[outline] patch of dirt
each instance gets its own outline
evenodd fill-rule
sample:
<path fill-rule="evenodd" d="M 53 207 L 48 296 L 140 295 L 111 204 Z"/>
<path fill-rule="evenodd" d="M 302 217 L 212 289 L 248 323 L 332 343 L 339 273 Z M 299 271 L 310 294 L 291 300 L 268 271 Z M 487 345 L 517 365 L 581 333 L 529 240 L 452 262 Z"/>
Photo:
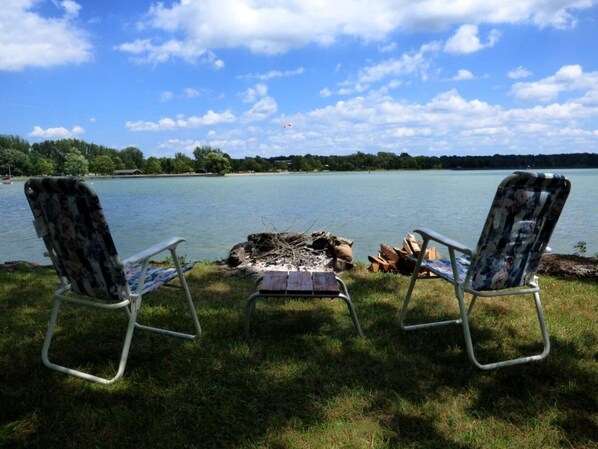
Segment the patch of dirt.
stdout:
<path fill-rule="evenodd" d="M 538 270 L 538 274 L 547 274 L 552 276 L 570 279 L 589 279 L 598 280 L 598 257 L 586 257 L 577 255 L 555 254 L 549 254 L 542 257 Z"/>

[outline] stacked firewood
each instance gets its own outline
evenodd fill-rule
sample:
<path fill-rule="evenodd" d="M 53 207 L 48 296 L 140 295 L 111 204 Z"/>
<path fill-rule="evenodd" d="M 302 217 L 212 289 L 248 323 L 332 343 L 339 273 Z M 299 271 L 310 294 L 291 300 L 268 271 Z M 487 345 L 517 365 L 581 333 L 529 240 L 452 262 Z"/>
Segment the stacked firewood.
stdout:
<path fill-rule="evenodd" d="M 367 257 L 370 262 L 369 271 L 374 272 L 380 272 L 399 273 L 407 275 L 411 275 L 415 267 L 415 263 L 413 259 L 418 257 L 421 251 L 421 242 L 418 241 L 413 234 L 409 234 L 403 239 L 403 243 L 401 247 L 391 247 L 385 244 L 381 244 L 378 255 Z M 426 259 L 437 259 L 441 258 L 440 252 L 434 247 L 427 247 L 424 257 Z M 424 276 L 434 276 L 427 270 L 423 269 L 419 272 Z"/>

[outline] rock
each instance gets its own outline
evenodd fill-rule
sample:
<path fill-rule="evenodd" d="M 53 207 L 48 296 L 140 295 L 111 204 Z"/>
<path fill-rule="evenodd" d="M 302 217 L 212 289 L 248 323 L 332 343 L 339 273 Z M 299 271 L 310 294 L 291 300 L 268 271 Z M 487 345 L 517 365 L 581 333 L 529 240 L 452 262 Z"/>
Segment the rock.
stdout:
<path fill-rule="evenodd" d="M 354 240 L 342 237 L 336 236 L 333 238 L 334 245 L 341 245 L 345 244 L 351 247 L 353 246 L 354 242 Z"/>
<path fill-rule="evenodd" d="M 351 246 L 345 243 L 333 247 L 335 248 L 334 249 L 334 255 L 336 259 L 344 260 L 350 262 L 352 261 L 353 256 L 353 252 Z"/>
<path fill-rule="evenodd" d="M 248 258 L 248 253 L 250 253 L 253 248 L 253 243 L 249 242 L 244 242 L 236 245 L 231 248 L 227 262 L 228 266 L 234 267 L 238 266 L 245 262 Z"/>

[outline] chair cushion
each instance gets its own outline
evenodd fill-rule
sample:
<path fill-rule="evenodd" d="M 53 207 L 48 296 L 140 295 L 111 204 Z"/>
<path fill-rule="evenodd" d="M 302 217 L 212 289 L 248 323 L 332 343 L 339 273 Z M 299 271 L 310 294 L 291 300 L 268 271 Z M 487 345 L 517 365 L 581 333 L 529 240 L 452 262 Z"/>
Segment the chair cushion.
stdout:
<path fill-rule="evenodd" d="M 453 282 L 454 280 L 453 272 L 450 259 L 435 259 L 431 260 L 425 259 L 422 262 L 422 267 L 426 268 L 449 282 Z M 456 258 L 456 263 L 460 282 L 463 282 L 469 269 L 471 258 L 464 255 Z"/>
<path fill-rule="evenodd" d="M 148 266 L 144 283 L 142 294 L 145 294 L 154 290 L 160 286 L 169 282 L 178 276 L 177 272 L 175 268 L 161 268 L 154 266 Z M 132 292 L 135 293 L 137 289 L 142 267 L 141 263 L 125 267 L 125 276 L 127 277 L 127 281 Z M 194 265 L 194 263 L 190 263 L 181 267 L 183 273 L 191 269 Z"/>

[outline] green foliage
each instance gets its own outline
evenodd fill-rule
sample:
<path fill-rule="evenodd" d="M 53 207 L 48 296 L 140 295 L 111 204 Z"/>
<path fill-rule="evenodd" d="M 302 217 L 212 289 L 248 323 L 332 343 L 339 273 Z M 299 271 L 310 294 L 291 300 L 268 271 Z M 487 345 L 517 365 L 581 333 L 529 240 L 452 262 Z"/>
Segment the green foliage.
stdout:
<path fill-rule="evenodd" d="M 19 136 L 0 135 L 0 168 L 8 160 L 16 175 L 30 175 L 39 173 L 41 168 L 47 171 L 48 165 L 36 165 L 40 157 L 54 164 L 53 173 L 69 173 L 73 168 L 65 169 L 66 156 L 74 148 L 90 163 L 98 156 L 109 156 L 114 164 L 114 170 L 138 168 L 148 174 L 168 174 L 187 173 L 195 171 L 208 171 L 221 174 L 231 172 L 311 171 L 396 170 L 461 169 L 526 169 L 536 167 L 540 169 L 577 168 L 581 167 L 598 168 L 598 153 L 584 153 L 544 155 L 447 156 L 412 156 L 405 152 L 398 154 L 386 151 L 369 154 L 360 151 L 342 156 L 298 155 L 280 156 L 265 158 L 259 156 L 234 159 L 220 149 L 206 145 L 196 147 L 193 152 L 194 159 L 181 153 L 177 153 L 172 157 L 150 158 L 146 161 L 140 148 L 130 147 L 119 150 L 85 142 L 77 139 L 64 139 L 30 144 Z M 146 166 L 151 158 L 151 167 Z"/>
<path fill-rule="evenodd" d="M 109 175 L 113 174 L 115 169 L 115 165 L 110 156 L 106 155 L 101 155 L 93 158 L 89 164 L 89 168 L 90 172 L 95 173 L 101 175 Z"/>
<path fill-rule="evenodd" d="M 574 254 L 577 255 L 582 255 L 586 253 L 587 249 L 587 243 L 584 241 L 578 241 L 574 246 L 575 251 Z"/>
<path fill-rule="evenodd" d="M 141 150 L 135 147 L 128 147 L 119 152 L 120 157 L 124 163 L 126 169 L 134 169 L 136 168 L 142 170 L 144 169 L 144 158 L 143 154 Z"/>
<path fill-rule="evenodd" d="M 147 174 L 159 174 L 163 173 L 162 166 L 159 159 L 155 157 L 151 157 L 146 160 L 144 172 Z"/>
<path fill-rule="evenodd" d="M 0 174 L 8 173 L 8 166 L 10 166 L 11 174 L 15 176 L 25 175 L 31 173 L 31 166 L 30 157 L 28 154 L 18 150 L 10 148 L 0 148 Z"/>
<path fill-rule="evenodd" d="M 173 162 L 173 173 L 189 173 L 194 172 L 193 164 L 193 160 L 185 154 L 179 152 L 175 154 Z"/>
<path fill-rule="evenodd" d="M 75 176 L 79 176 L 88 173 L 88 162 L 86 158 L 76 148 L 72 148 L 71 151 L 67 152 L 64 157 L 64 162 L 63 169 L 65 174 Z"/>
<path fill-rule="evenodd" d="M 54 174 L 55 167 L 53 162 L 49 160 L 42 157 L 39 157 L 35 163 L 33 167 L 33 175 L 38 176 L 49 176 Z"/>
<path fill-rule="evenodd" d="M 222 155 L 220 155 L 215 152 L 211 152 L 206 155 L 204 160 L 205 166 L 208 172 L 222 174 L 229 173 L 231 170 L 231 165 L 229 159 L 228 159 Z"/>

